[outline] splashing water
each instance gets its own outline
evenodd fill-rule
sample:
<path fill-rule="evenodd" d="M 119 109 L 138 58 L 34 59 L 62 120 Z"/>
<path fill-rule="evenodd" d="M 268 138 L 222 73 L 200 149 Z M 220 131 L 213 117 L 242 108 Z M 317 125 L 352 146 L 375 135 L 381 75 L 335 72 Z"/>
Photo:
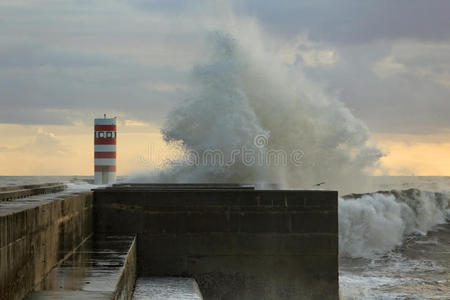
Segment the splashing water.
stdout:
<path fill-rule="evenodd" d="M 424 235 L 436 225 L 445 223 L 449 215 L 449 198 L 446 194 L 431 192 L 426 192 L 415 189 L 402 191 L 381 192 L 363 195 L 350 195 L 343 199 L 339 199 L 339 231 L 340 255 L 352 257 L 363 257 L 368 258 L 383 254 L 401 245 L 406 235 L 413 234 Z"/>
<path fill-rule="evenodd" d="M 180 144 L 185 152 L 193 151 L 201 157 L 206 152 L 217 149 L 222 155 L 222 162 L 233 161 L 233 164 L 220 164 L 188 163 L 179 160 L 171 161 L 167 168 L 152 173 L 129 177 L 130 182 L 170 182 L 187 183 L 206 182 L 275 183 L 284 188 L 312 188 L 316 183 L 325 182 L 322 188 L 337 189 L 341 192 L 351 192 L 368 190 L 367 173 L 376 166 L 381 153 L 375 146 L 368 144 L 369 132 L 365 125 L 354 117 L 340 101 L 325 94 L 319 86 L 309 81 L 297 67 L 283 63 L 276 55 L 265 50 L 260 38 L 240 33 L 215 32 L 209 36 L 208 41 L 211 47 L 203 62 L 192 69 L 192 88 L 184 102 L 170 113 L 162 132 L 166 142 Z M 354 257 L 369 257 L 385 253 L 401 245 L 405 236 L 412 233 L 426 233 L 432 227 L 445 221 L 449 198 L 416 190 L 407 192 L 374 193 L 339 201 L 340 255 Z M 242 152 L 236 154 L 235 150 L 243 148 L 256 152 L 283 151 L 288 154 L 299 149 L 303 155 L 300 164 L 289 160 L 284 164 L 246 164 Z M 260 144 L 254 137 L 266 137 Z"/>
<path fill-rule="evenodd" d="M 262 43 L 257 39 L 250 41 L 221 32 L 216 32 L 207 39 L 213 46 L 205 63 L 197 65 L 192 72 L 192 91 L 183 104 L 172 111 L 162 132 L 166 141 L 181 144 L 184 151 L 197 153 L 201 158 L 208 151 L 219 151 L 223 162 L 234 162 L 230 164 L 187 163 L 173 160 L 167 169 L 148 175 L 133 176 L 132 181 L 183 182 L 230 182 L 253 183 L 275 183 L 284 188 L 309 188 L 320 182 L 325 182 L 324 188 L 354 191 L 365 185 L 367 172 L 374 167 L 381 153 L 376 147 L 368 144 L 369 133 L 365 125 L 354 117 L 342 103 L 325 95 L 319 87 L 306 79 L 298 68 L 284 64 L 277 56 L 265 51 Z M 285 153 L 287 159 L 273 163 L 248 163 L 241 149 L 245 149 L 252 153 Z M 257 143 L 255 137 L 266 137 L 262 143 Z M 295 161 L 290 157 L 294 153 L 298 154 Z"/>

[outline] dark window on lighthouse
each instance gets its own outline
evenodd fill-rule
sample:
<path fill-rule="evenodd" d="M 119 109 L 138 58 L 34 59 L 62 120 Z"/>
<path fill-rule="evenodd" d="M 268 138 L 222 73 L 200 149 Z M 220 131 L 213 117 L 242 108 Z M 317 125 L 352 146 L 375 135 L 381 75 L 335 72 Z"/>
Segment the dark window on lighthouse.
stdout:
<path fill-rule="evenodd" d="M 107 132 L 106 135 L 107 138 L 111 138 L 112 136 L 112 132 Z"/>
<path fill-rule="evenodd" d="M 104 137 L 104 132 L 99 132 L 99 137 L 102 138 Z"/>

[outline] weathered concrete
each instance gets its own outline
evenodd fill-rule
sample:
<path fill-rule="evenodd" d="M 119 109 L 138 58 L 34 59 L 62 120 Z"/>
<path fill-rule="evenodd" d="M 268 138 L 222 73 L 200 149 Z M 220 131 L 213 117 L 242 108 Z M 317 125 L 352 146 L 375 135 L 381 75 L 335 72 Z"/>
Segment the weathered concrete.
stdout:
<path fill-rule="evenodd" d="M 26 300 L 43 300 L 41 299 L 53 300 L 108 300 L 112 298 L 113 294 L 112 292 L 94 292 L 88 291 L 90 292 L 82 291 L 57 291 L 51 290 L 49 291 L 43 291 L 35 292 L 26 297 Z"/>
<path fill-rule="evenodd" d="M 0 299 L 11 300 L 21 299 L 35 286 L 39 283 L 52 268 L 66 257 L 85 239 L 92 233 L 92 193 L 76 193 L 65 192 L 49 195 L 42 195 L 0 203 Z"/>
<path fill-rule="evenodd" d="M 72 291 L 79 291 L 79 299 L 128 299 L 132 299 L 132 294 L 136 279 L 136 239 L 132 236 L 107 236 L 94 234 L 81 245 L 74 253 L 58 266 L 52 270 L 42 282 L 34 288 L 36 290 L 28 294 L 25 300 L 36 299 L 42 300 L 59 299 L 72 299 L 73 295 L 78 294 Z"/>
<path fill-rule="evenodd" d="M 234 184 L 230 183 L 218 184 L 207 183 L 197 184 L 172 184 L 164 183 L 166 184 L 158 183 L 151 184 L 145 183 L 120 183 L 112 185 L 112 189 L 117 190 L 162 190 L 166 191 L 171 190 L 200 190 L 198 189 L 207 190 L 228 190 L 226 189 L 235 190 L 255 190 L 254 185 L 242 184 Z"/>
<path fill-rule="evenodd" d="M 28 185 L 18 186 L 4 187 L 0 187 L 0 201 L 11 201 L 15 199 L 28 197 L 41 194 L 45 194 L 54 193 L 62 191 L 66 188 L 66 185 L 59 183 L 47 183 L 49 184 Z"/>
<path fill-rule="evenodd" d="M 136 282 L 137 268 L 137 250 L 136 239 L 133 239 L 133 242 L 126 256 L 126 259 L 115 290 L 112 299 L 116 300 L 123 299 L 128 299 L 128 300 L 132 299 L 134 288 Z"/>
<path fill-rule="evenodd" d="M 171 277 L 144 277 L 137 280 L 133 299 L 138 300 L 201 300 L 203 299 L 197 283 L 193 278 Z"/>
<path fill-rule="evenodd" d="M 98 189 L 94 193 L 95 228 L 99 232 L 113 232 L 117 234 L 138 234 L 138 272 L 140 276 L 182 276 L 195 278 L 205 299 L 338 299 L 338 245 L 337 192 L 325 191 L 268 191 L 245 189 L 216 189 L 209 187 L 199 190 L 179 189 L 172 187 L 168 190 L 139 187 Z"/>
<path fill-rule="evenodd" d="M 52 183 L 46 183 L 36 184 L 20 185 L 16 185 L 6 186 L 0 187 L 0 191 L 9 191 L 21 189 L 26 189 L 43 188 L 57 186 L 65 185 L 62 183 L 58 182 L 54 182 Z"/>

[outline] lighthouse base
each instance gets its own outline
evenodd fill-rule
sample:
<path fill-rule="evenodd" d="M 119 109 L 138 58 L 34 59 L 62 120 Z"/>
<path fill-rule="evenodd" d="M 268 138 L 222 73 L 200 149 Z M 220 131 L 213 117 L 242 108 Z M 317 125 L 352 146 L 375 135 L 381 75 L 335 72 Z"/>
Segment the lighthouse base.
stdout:
<path fill-rule="evenodd" d="M 109 172 L 105 171 L 107 172 L 95 172 L 95 177 L 94 184 L 98 185 L 105 184 L 110 184 L 116 181 L 116 172 Z"/>

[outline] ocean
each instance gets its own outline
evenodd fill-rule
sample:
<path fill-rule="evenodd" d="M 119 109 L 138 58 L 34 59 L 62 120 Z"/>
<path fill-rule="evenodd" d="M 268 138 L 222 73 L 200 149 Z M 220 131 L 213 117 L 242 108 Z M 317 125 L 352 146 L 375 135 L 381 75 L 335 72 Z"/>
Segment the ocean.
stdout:
<path fill-rule="evenodd" d="M 450 299 L 450 208 L 449 204 L 450 186 L 450 177 L 392 176 L 372 177 L 372 188 L 365 193 L 354 195 L 341 195 L 339 202 L 339 213 L 340 265 L 339 270 L 340 298 L 345 300 L 360 299 Z M 90 184 L 92 177 L 88 176 L 0 176 L 0 186 L 5 186 L 54 182 L 65 182 L 69 189 L 88 190 L 96 186 Z M 118 179 L 125 180 L 125 176 Z"/>
<path fill-rule="evenodd" d="M 376 193 L 363 196 L 355 200 L 348 196 L 346 200 L 341 199 L 339 204 L 340 248 L 339 275 L 341 299 L 450 299 L 450 208 L 449 203 L 450 177 L 386 177 L 373 177 L 373 191 L 390 191 L 386 193 Z"/>

